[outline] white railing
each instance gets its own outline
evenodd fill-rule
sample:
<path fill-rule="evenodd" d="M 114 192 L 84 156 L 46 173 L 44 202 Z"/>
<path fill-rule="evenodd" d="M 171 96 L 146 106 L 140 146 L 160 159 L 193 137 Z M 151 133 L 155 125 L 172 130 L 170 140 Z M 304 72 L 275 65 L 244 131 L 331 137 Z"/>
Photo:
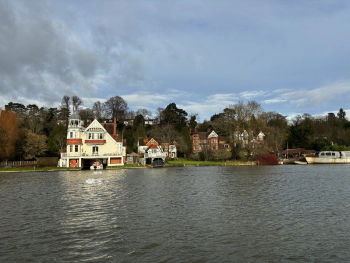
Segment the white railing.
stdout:
<path fill-rule="evenodd" d="M 89 154 L 85 153 L 61 153 L 61 158 L 74 157 L 80 157 L 95 156 L 93 157 L 102 156 L 123 156 L 123 153 L 119 152 L 115 152 L 111 153 L 106 153 L 102 154 L 96 153 Z"/>
<path fill-rule="evenodd" d="M 145 153 L 145 158 L 154 158 L 158 157 L 160 158 L 164 158 L 168 155 L 165 153 L 160 152 L 158 153 Z"/>
<path fill-rule="evenodd" d="M 69 153 L 65 153 L 68 155 L 65 157 L 80 157 L 81 155 L 81 153 L 77 152 L 73 152 Z"/>
<path fill-rule="evenodd" d="M 105 156 L 120 156 L 124 154 L 116 152 L 115 152 L 113 153 L 108 153 L 102 154 Z"/>

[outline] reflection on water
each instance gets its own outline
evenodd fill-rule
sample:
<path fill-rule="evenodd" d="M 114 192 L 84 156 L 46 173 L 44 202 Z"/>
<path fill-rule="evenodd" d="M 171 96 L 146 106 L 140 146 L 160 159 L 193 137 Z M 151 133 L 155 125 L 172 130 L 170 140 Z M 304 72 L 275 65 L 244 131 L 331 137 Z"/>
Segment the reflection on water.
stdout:
<path fill-rule="evenodd" d="M 0 174 L 0 238 L 0 262 L 6 262 L 211 262 L 347 262 L 350 258 L 348 247 L 350 240 L 349 228 L 350 180 L 346 165 L 326 166 L 293 166 L 282 165 L 276 166 L 222 167 L 187 167 L 152 169 L 123 169 L 99 171 L 44 172 Z"/>

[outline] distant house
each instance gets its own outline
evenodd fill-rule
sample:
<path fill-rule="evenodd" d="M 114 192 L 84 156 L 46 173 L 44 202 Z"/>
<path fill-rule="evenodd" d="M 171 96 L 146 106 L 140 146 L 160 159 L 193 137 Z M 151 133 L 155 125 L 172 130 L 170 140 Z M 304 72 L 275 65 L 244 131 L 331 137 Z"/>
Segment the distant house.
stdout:
<path fill-rule="evenodd" d="M 157 123 L 157 119 L 144 119 L 144 125 L 156 125 Z M 125 121 L 125 125 L 130 126 L 132 126 L 134 122 L 134 119 L 126 119 Z"/>
<path fill-rule="evenodd" d="M 219 143 L 218 136 L 215 131 L 211 131 L 209 130 L 206 132 L 200 132 L 196 129 L 194 129 L 190 134 L 191 139 L 192 143 L 192 153 L 196 155 L 197 153 L 204 151 L 202 150 L 217 151 L 219 148 Z"/>
<path fill-rule="evenodd" d="M 264 142 L 265 134 L 261 131 L 260 131 L 256 139 L 256 141 L 260 143 L 260 142 Z"/>
<path fill-rule="evenodd" d="M 233 135 L 234 143 L 235 146 L 238 143 L 240 143 L 244 149 L 246 147 L 250 144 L 253 143 L 253 144 L 258 143 L 263 143 L 264 141 L 265 135 L 261 130 L 257 136 L 254 136 L 253 132 L 248 132 L 245 130 L 242 132 L 238 130 L 237 129 Z"/>
<path fill-rule="evenodd" d="M 166 154 L 168 158 L 177 158 L 177 146 L 176 142 L 173 142 L 173 144 L 166 143 L 162 143 L 161 146 L 163 150 Z"/>
<path fill-rule="evenodd" d="M 96 119 L 87 123 L 85 128 L 84 122 L 80 118 L 79 114 L 76 112 L 71 115 L 68 122 L 67 137 L 67 148 L 65 153 L 62 153 L 58 165 L 61 167 L 69 167 L 90 168 L 91 166 L 100 167 L 125 165 L 126 157 L 126 148 L 124 145 L 125 140 L 120 139 L 116 131 L 116 118 L 113 122 L 100 124 Z"/>
<path fill-rule="evenodd" d="M 260 132 L 255 138 L 252 133 L 249 133 L 245 130 L 242 132 L 238 130 L 233 134 L 233 137 L 229 138 L 222 137 L 218 135 L 215 131 L 208 130 L 207 132 L 200 132 L 196 129 L 191 131 L 190 135 L 192 143 L 192 153 L 196 155 L 204 150 L 208 150 L 212 152 L 222 149 L 226 149 L 227 151 L 231 151 L 234 146 L 239 143 L 244 147 L 245 147 L 252 143 L 254 144 L 259 143 L 259 144 L 264 142 L 264 138 L 265 136 L 263 132 Z M 230 142 L 233 140 L 233 143 Z"/>
<path fill-rule="evenodd" d="M 219 150 L 222 150 L 223 149 L 227 151 L 231 151 L 232 149 L 232 144 L 225 138 L 221 138 L 220 136 L 219 143 Z"/>
<path fill-rule="evenodd" d="M 146 138 L 139 138 L 138 141 L 138 154 L 144 158 L 145 162 L 145 164 L 149 164 L 154 165 L 155 163 L 163 165 L 168 155 L 168 153 L 164 152 L 162 147 L 156 140 L 152 138 L 149 141 L 146 136 Z"/>

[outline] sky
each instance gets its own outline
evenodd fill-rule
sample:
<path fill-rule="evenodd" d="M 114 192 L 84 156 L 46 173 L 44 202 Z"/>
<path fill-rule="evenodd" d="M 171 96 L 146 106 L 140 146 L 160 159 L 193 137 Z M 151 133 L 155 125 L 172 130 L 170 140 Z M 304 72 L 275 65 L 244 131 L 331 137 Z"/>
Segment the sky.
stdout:
<path fill-rule="evenodd" d="M 316 116 L 325 116 L 329 112 L 337 113 L 341 107 L 350 117 L 350 0 L 155 0 L 0 0 L 0 108 L 13 101 L 24 105 L 35 104 L 41 107 L 59 107 L 64 95 L 81 97 L 84 107 L 91 108 L 94 102 L 104 102 L 113 96 L 121 96 L 127 103 L 130 110 L 146 109 L 152 112 L 154 117 L 158 108 L 165 108 L 169 103 L 174 103 L 189 114 L 197 114 L 200 121 L 209 120 L 212 115 L 222 112 L 225 108 L 240 102 L 257 101 L 265 111 L 274 111 L 290 118 L 307 113 Z"/>

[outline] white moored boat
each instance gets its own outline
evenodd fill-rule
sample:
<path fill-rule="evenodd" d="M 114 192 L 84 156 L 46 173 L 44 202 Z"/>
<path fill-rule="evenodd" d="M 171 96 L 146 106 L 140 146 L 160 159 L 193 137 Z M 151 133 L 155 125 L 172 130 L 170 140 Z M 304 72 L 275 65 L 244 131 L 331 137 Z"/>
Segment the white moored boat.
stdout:
<path fill-rule="evenodd" d="M 317 155 L 313 155 L 309 154 L 305 156 L 305 158 L 308 164 L 350 164 L 350 151 L 322 151 Z"/>

